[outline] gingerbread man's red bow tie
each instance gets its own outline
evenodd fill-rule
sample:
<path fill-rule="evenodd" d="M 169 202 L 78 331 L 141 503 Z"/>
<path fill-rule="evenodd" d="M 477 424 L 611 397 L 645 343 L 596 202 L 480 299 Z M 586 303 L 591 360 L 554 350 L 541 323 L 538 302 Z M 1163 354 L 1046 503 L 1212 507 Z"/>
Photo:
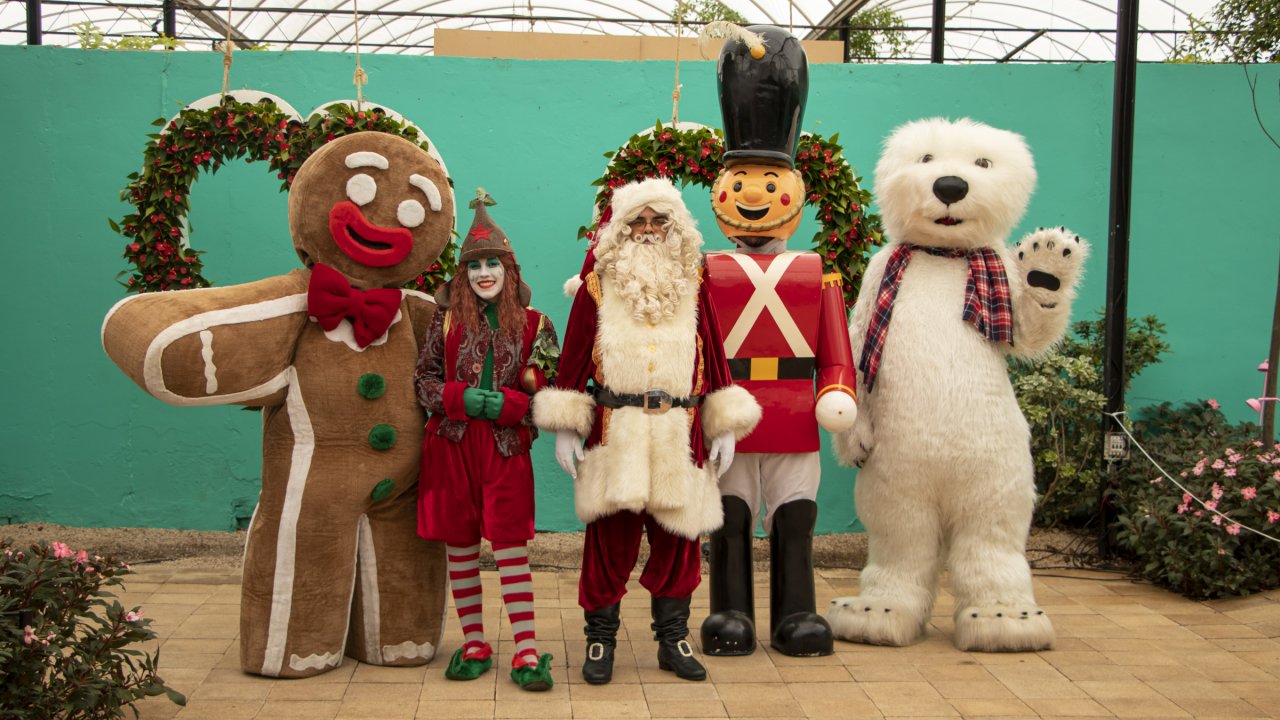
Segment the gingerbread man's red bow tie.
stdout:
<path fill-rule="evenodd" d="M 316 319 L 323 329 L 329 331 L 337 327 L 344 318 L 351 319 L 355 340 L 361 348 L 365 347 L 385 334 L 398 312 L 402 295 L 398 289 L 384 288 L 361 290 L 353 288 L 342 274 L 327 265 L 317 263 L 312 269 L 308 290 L 308 314 Z"/>

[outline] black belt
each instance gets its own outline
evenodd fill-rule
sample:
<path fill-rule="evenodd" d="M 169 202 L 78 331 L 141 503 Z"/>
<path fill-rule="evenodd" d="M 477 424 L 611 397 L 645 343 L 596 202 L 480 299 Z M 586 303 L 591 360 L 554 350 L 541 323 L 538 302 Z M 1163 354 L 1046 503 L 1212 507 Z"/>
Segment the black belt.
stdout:
<path fill-rule="evenodd" d="M 699 395 L 677 398 L 662 390 L 648 390 L 642 393 L 616 393 L 602 386 L 593 386 L 592 393 L 598 404 L 606 408 L 615 409 L 623 407 L 641 407 L 648 414 L 661 414 L 674 407 L 685 408 L 697 407 L 702 402 L 703 396 Z"/>
<path fill-rule="evenodd" d="M 731 358 L 727 360 L 731 376 L 735 380 L 813 379 L 816 366 L 815 357 L 785 357 L 783 358 Z"/>

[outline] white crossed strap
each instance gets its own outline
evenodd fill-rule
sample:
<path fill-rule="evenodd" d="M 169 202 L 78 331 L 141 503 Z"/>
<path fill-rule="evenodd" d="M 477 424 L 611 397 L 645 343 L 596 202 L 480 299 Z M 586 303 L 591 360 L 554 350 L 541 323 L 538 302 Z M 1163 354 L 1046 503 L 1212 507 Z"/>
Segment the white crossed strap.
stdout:
<path fill-rule="evenodd" d="M 783 302 L 776 289 L 789 266 L 800 254 L 795 252 L 779 254 L 766 270 L 762 270 L 756 262 L 748 256 L 734 253 L 727 253 L 741 268 L 756 289 L 724 341 L 724 349 L 727 357 L 737 357 L 738 352 L 762 312 L 767 309 L 778 326 L 794 357 L 813 357 L 814 353 Z"/>

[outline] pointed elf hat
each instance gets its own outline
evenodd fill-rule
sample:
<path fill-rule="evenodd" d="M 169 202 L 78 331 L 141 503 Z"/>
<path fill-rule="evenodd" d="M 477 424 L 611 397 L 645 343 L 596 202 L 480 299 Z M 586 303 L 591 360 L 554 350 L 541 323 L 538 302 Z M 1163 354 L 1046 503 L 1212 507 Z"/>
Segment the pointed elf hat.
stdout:
<path fill-rule="evenodd" d="M 514 253 L 508 236 L 490 216 L 486 207 L 498 204 L 483 188 L 477 188 L 476 197 L 470 202 L 470 206 L 475 212 L 472 224 L 461 245 L 458 261 L 458 273 L 466 272 L 466 264 L 471 261 L 510 254 L 514 261 Z M 531 290 L 520 277 L 519 302 L 524 307 L 528 307 L 531 299 Z M 436 293 L 436 302 L 443 307 L 450 307 L 448 283 Z M 515 270 L 519 273 L 518 263 Z"/>

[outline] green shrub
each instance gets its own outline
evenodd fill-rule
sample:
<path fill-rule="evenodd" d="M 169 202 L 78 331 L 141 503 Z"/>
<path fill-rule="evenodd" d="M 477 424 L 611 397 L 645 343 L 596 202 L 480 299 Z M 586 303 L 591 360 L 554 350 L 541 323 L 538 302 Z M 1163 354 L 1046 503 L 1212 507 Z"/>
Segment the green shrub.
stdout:
<path fill-rule="evenodd" d="M 111 557 L 90 556 L 84 551 L 74 552 L 63 543 L 39 543 L 23 550 L 7 539 L 0 541 L 0 717 L 71 720 L 124 717 L 126 706 L 138 714 L 134 702 L 147 696 L 166 694 L 175 703 L 185 705 L 185 697 L 171 688 L 157 675 L 158 651 L 153 655 L 128 646 L 156 638 L 137 607 L 127 612 L 106 587 L 122 584 L 120 577 L 132 571 L 127 565 Z"/>
<path fill-rule="evenodd" d="M 1101 479 L 1102 415 L 1105 403 L 1102 384 L 1104 319 L 1076 322 L 1060 349 L 1035 365 L 1010 360 L 1010 373 L 1020 406 L 1029 423 L 1037 489 L 1035 524 L 1048 527 L 1062 525 L 1083 526 L 1096 515 Z M 1158 362 L 1160 357 L 1170 347 L 1161 339 L 1165 327 L 1153 315 L 1138 319 L 1128 318 L 1125 353 L 1125 388 L 1145 367 Z"/>
<path fill-rule="evenodd" d="M 1280 541 L 1257 534 L 1249 529 L 1280 537 L 1280 445 L 1264 449 L 1255 424 L 1230 425 L 1213 401 L 1209 401 L 1173 408 L 1167 403 L 1143 411 L 1144 419 L 1133 423 L 1137 441 L 1174 479 L 1165 478 L 1142 454 L 1133 457 L 1113 494 L 1118 511 L 1117 540 L 1120 547 L 1131 552 L 1139 562 L 1138 571 L 1146 578 L 1195 599 L 1244 595 L 1280 586 Z"/>

